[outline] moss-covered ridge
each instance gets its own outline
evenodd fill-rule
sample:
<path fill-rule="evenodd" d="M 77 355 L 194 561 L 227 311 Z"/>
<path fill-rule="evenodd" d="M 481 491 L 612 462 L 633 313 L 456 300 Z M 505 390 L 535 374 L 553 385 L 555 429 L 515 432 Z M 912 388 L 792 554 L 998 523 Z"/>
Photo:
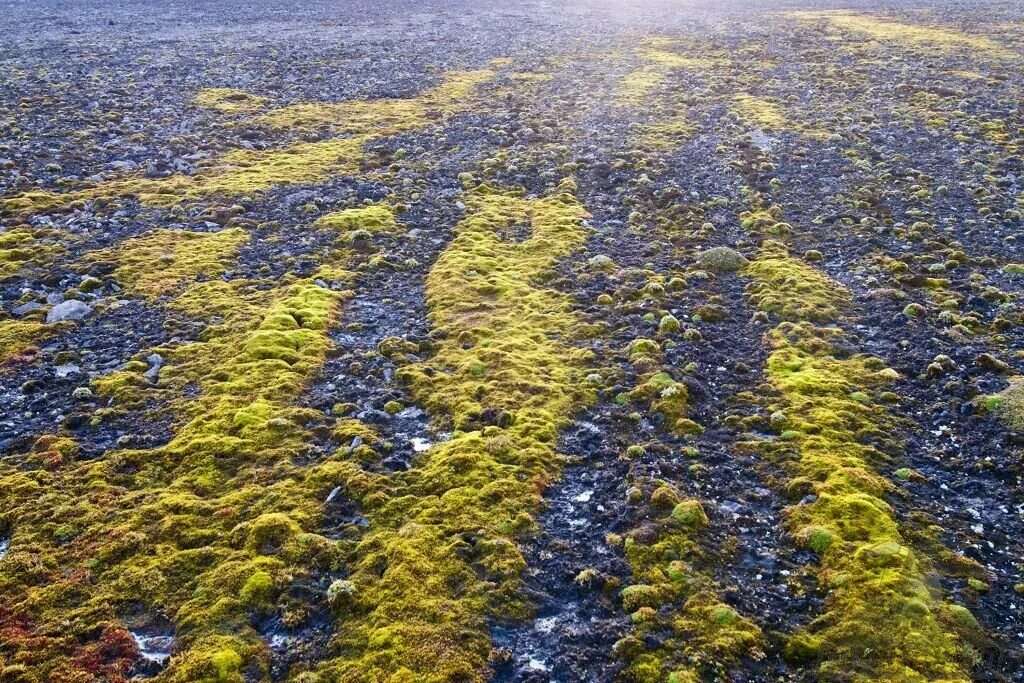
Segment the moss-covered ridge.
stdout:
<path fill-rule="evenodd" d="M 784 323 L 769 335 L 772 351 L 767 363 L 767 377 L 780 394 L 774 422 L 783 425 L 782 443 L 797 449 L 790 488 L 812 498 L 790 509 L 789 521 L 797 538 L 821 555 L 820 583 L 829 591 L 824 613 L 790 642 L 789 651 L 795 657 L 821 658 L 820 674 L 831 677 L 853 672 L 854 680 L 898 680 L 902 681 L 967 680 L 972 651 L 960 635 L 965 626 L 970 630 L 975 621 L 964 608 L 944 602 L 926 578 L 922 561 L 902 537 L 894 513 L 884 498 L 893 485 L 875 471 L 875 465 L 889 458 L 879 447 L 889 442 L 892 419 L 874 402 L 874 394 L 892 380 L 892 373 L 876 358 L 844 355 L 839 349 L 846 342 L 840 329 L 814 327 L 807 323 Z"/>
<path fill-rule="evenodd" d="M 367 143 L 378 137 L 424 128 L 442 116 L 467 108 L 477 85 L 494 75 L 489 69 L 472 72 L 454 72 L 440 85 L 416 97 L 405 100 L 370 100 L 341 103 L 322 103 L 284 107 L 257 118 L 256 123 L 272 127 L 286 126 L 300 129 L 324 125 L 328 127 L 339 126 L 338 136 L 315 141 L 301 141 L 267 149 L 237 149 L 221 155 L 191 175 L 178 174 L 165 178 L 130 177 L 103 182 L 94 187 L 63 193 L 32 191 L 0 202 L 0 210 L 15 213 L 27 213 L 65 208 L 90 198 L 134 196 L 145 205 L 166 206 L 214 195 L 236 196 L 258 192 L 280 185 L 316 184 L 336 175 L 357 172 Z"/>
<path fill-rule="evenodd" d="M 328 129 L 333 133 L 365 134 L 386 130 L 391 134 L 422 127 L 426 121 L 435 120 L 462 110 L 478 86 L 494 76 L 495 72 L 488 68 L 472 71 L 456 71 L 445 74 L 441 83 L 415 98 L 393 98 L 336 102 L 314 102 L 294 104 L 276 109 L 256 118 L 253 123 L 273 129 L 294 130 Z"/>
<path fill-rule="evenodd" d="M 703 554 L 696 540 L 709 521 L 699 501 L 683 497 L 675 487 L 666 481 L 652 480 L 634 483 L 630 490 L 634 498 L 642 498 L 647 512 L 647 521 L 620 539 L 635 582 L 621 591 L 622 605 L 630 614 L 633 632 L 616 643 L 615 652 L 627 662 L 621 678 L 628 681 L 689 683 L 702 680 L 702 676 L 726 676 L 730 667 L 744 657 L 756 659 L 762 656 L 763 636 L 757 625 L 720 600 L 711 577 L 696 566 Z"/>
<path fill-rule="evenodd" d="M 804 261 L 792 257 L 783 243 L 766 240 L 756 257 L 744 269 L 753 280 L 746 291 L 757 308 L 787 320 L 768 335 L 771 352 L 766 365 L 766 378 L 776 392 L 771 421 L 780 439 L 762 444 L 768 452 L 796 454 L 786 462 L 792 477 L 787 487 L 804 500 L 790 509 L 788 522 L 795 537 L 820 555 L 819 581 L 829 594 L 822 614 L 789 641 L 788 653 L 795 660 L 817 662 L 821 676 L 851 675 L 853 680 L 898 680 L 902 681 L 967 680 L 971 649 L 958 630 L 974 620 L 964 608 L 947 604 L 927 582 L 921 558 L 904 542 L 894 511 L 885 500 L 893 485 L 875 469 L 900 449 L 890 436 L 896 421 L 876 402 L 884 387 L 898 375 L 877 358 L 849 354 L 842 329 L 814 325 L 839 320 L 851 304 L 850 292 Z M 754 212 L 743 220 L 755 221 Z M 766 224 L 779 218 L 772 213 Z"/>
<path fill-rule="evenodd" d="M 431 360 L 404 366 L 400 372 L 417 401 L 454 429 L 452 438 L 427 450 L 410 470 L 386 481 L 354 474 L 346 485 L 372 523 L 356 550 L 350 578 L 352 599 L 340 610 L 335 659 L 320 668 L 321 680 L 374 681 L 478 681 L 486 679 L 490 647 L 485 620 L 527 615 L 528 609 L 518 594 L 524 560 L 514 541 L 516 534 L 532 527 L 544 487 L 559 474 L 556 436 L 574 410 L 591 397 L 581 377 L 589 354 L 573 348 L 569 340 L 576 322 L 569 297 L 545 285 L 558 261 L 581 245 L 587 233 L 584 208 L 572 197 L 572 181 L 564 181 L 556 195 L 537 199 L 481 187 L 466 195 L 467 215 L 428 276 L 427 293 L 436 351 Z M 529 225 L 529 236 L 519 243 L 502 237 L 502 233 L 516 224 Z"/>
<path fill-rule="evenodd" d="M 92 259 L 101 260 L 110 257 L 116 259 L 117 266 L 113 274 L 121 284 L 140 294 L 152 297 L 170 293 L 180 284 L 192 282 L 201 277 L 208 278 L 218 276 L 234 262 L 240 247 L 249 241 L 249 233 L 239 228 L 231 228 L 212 232 L 160 229 L 143 236 L 127 240 L 114 249 L 90 255 Z"/>
<path fill-rule="evenodd" d="M 747 294 L 758 308 L 776 315 L 785 320 L 825 322 L 836 320 L 843 308 L 849 305 L 851 297 L 847 289 L 804 261 L 791 256 L 783 243 L 766 239 L 757 256 L 745 267 L 744 272 L 754 280 L 747 286 Z"/>
<path fill-rule="evenodd" d="M 254 626 L 297 577 L 340 568 L 338 544 L 311 532 L 319 527 L 323 499 L 342 465 L 330 458 L 308 467 L 295 460 L 308 446 L 307 424 L 323 418 L 292 403 L 319 368 L 330 346 L 328 329 L 346 295 L 306 280 L 283 282 L 268 290 L 243 281 L 193 280 L 223 266 L 223 250 L 212 249 L 213 261 L 161 258 L 157 243 L 166 236 L 161 232 L 129 245 L 146 247 L 120 258 L 126 285 L 141 294 L 151 294 L 156 283 L 179 286 L 191 276 L 194 283 L 170 303 L 178 312 L 210 323 L 202 340 L 162 350 L 166 363 L 155 386 L 144 375 L 147 365 L 139 361 L 97 382 L 97 390 L 125 402 L 160 394 L 179 425 L 168 444 L 151 450 L 113 450 L 94 460 L 79 459 L 74 448 L 56 448 L 47 436 L 32 451 L 0 464 L 1 525 L 10 537 L 10 550 L 0 569 L 1 675 L 19 680 L 118 681 L 127 675 L 139 654 L 123 620 L 144 628 L 166 616 L 174 627 L 176 649 L 160 678 L 171 681 L 239 681 L 262 677 L 269 654 Z M 245 233 L 225 231 L 195 239 L 242 242 Z M 197 397 L 187 396 L 188 387 L 201 390 Z"/>

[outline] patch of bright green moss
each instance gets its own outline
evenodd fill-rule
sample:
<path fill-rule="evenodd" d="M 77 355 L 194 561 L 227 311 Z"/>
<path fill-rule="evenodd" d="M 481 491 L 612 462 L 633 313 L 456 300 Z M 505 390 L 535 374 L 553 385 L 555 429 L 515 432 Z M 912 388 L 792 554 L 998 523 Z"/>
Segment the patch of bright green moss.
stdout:
<path fill-rule="evenodd" d="M 1018 432 L 1024 432 L 1024 377 L 1015 376 L 1010 378 L 1007 388 L 993 396 L 987 397 L 983 404 L 985 408 L 996 414 L 1006 425 Z"/>
<path fill-rule="evenodd" d="M 194 99 L 195 106 L 213 109 L 224 114 L 234 115 L 256 111 L 263 108 L 268 99 L 234 88 L 217 87 L 219 88 L 207 88 L 199 90 Z"/>
<path fill-rule="evenodd" d="M 733 96 L 733 109 L 741 119 L 751 125 L 764 130 L 773 131 L 783 129 L 787 124 L 787 119 L 781 106 L 776 102 L 767 98 L 759 97 L 746 93 Z"/>
<path fill-rule="evenodd" d="M 701 680 L 703 676 L 721 676 L 741 657 L 759 658 L 764 641 L 759 627 L 716 598 L 712 580 L 693 566 L 702 553 L 694 538 L 707 524 L 708 520 L 698 500 L 683 500 L 669 484 L 659 483 L 650 497 L 651 520 L 624 537 L 623 548 L 634 582 L 620 592 L 623 608 L 633 614 L 633 631 L 615 645 L 615 653 L 626 663 L 622 676 L 625 681 Z M 634 488 L 637 498 L 643 498 L 642 488 Z"/>
<path fill-rule="evenodd" d="M 366 206 L 341 210 L 324 215 L 315 222 L 315 227 L 336 231 L 341 234 L 362 230 L 366 231 L 371 234 L 382 232 L 400 232 L 400 227 L 392 210 L 387 206 L 380 203 Z"/>
<path fill-rule="evenodd" d="M 213 232 L 160 229 L 141 237 L 126 240 L 112 250 L 95 254 L 97 261 L 112 257 L 118 263 L 114 275 L 121 284 L 133 291 L 151 297 L 156 297 L 171 292 L 183 283 L 190 283 L 200 277 L 210 278 L 217 277 L 232 265 L 239 248 L 249 240 L 249 234 L 237 227 Z"/>
<path fill-rule="evenodd" d="M 41 322 L 17 320 L 1 320 L 0 325 L 0 364 L 13 360 L 27 352 L 43 339 L 50 327 Z"/>
<path fill-rule="evenodd" d="M 320 367 L 329 347 L 328 327 L 344 295 L 304 281 L 248 296 L 242 284 L 216 280 L 194 284 L 180 299 L 182 310 L 217 321 L 208 339 L 165 350 L 167 363 L 160 381 L 177 388 L 199 388 L 198 396 L 172 391 L 168 411 L 178 419 L 173 437 L 166 445 L 146 450 L 112 450 L 97 458 L 80 460 L 59 442 L 0 463 L 0 525 L 10 533 L 10 552 L 0 567 L 0 591 L 5 596 L 0 625 L 31 680 L 112 680 L 129 669 L 137 653 L 119 615 L 139 610 L 169 616 L 176 628 L 176 649 L 162 678 L 168 681 L 239 681 L 266 671 L 268 650 L 253 627 L 255 616 L 272 610 L 280 587 L 311 572 L 338 571 L 342 556 L 338 543 L 318 535 L 324 496 L 353 465 L 335 455 L 308 466 L 298 464 L 308 441 L 306 424 L 322 419 L 321 413 L 294 406 L 293 401 Z M 99 390 L 143 393 L 142 381 L 134 385 L 124 382 Z M 96 648 L 108 653 L 99 659 L 88 655 Z M 119 372 L 121 379 L 146 367 Z M 130 644 L 112 652 L 110 642 Z"/>
<path fill-rule="evenodd" d="M 778 391 L 785 413 L 789 444 L 796 448 L 798 458 L 793 464 L 793 475 L 808 484 L 816 498 L 812 503 L 791 508 L 789 522 L 796 536 L 820 553 L 820 583 L 829 591 L 823 614 L 809 626 L 809 636 L 815 641 L 820 674 L 827 678 L 843 675 L 853 663 L 874 672 L 879 679 L 924 682 L 938 679 L 964 681 L 969 679 L 966 664 L 973 654 L 957 629 L 944 616 L 950 608 L 926 581 L 921 559 L 906 545 L 885 495 L 891 490 L 891 483 L 876 473 L 873 465 L 886 457 L 873 446 L 865 443 L 862 435 L 888 433 L 892 421 L 881 408 L 858 399 L 858 395 L 871 393 L 888 383 L 887 374 L 878 370 L 879 363 L 862 356 L 836 358 L 833 348 L 844 339 L 841 330 L 785 323 L 769 335 L 773 348 L 767 363 L 767 378 Z"/>
<path fill-rule="evenodd" d="M 592 397 L 584 378 L 588 353 L 574 349 L 567 340 L 577 322 L 568 296 L 543 285 L 560 259 L 582 244 L 588 230 L 581 225 L 586 213 L 571 195 L 572 183 L 564 182 L 558 195 L 534 200 L 482 187 L 466 196 L 468 215 L 456 228 L 456 235 L 430 271 L 426 291 L 437 347 L 433 359 L 401 367 L 400 373 L 419 403 L 456 429 L 451 440 L 436 445 L 421 455 L 409 471 L 370 485 L 353 478 L 346 485 L 372 523 L 356 551 L 350 578 L 356 599 L 347 607 L 336 638 L 338 656 L 321 667 L 321 675 L 329 680 L 481 681 L 486 677 L 490 649 L 486 618 L 524 616 L 529 612 L 518 593 L 525 564 L 514 535 L 533 526 L 543 488 L 558 475 L 556 436 L 573 411 Z M 500 235 L 511 226 L 529 224 L 530 236 L 521 242 L 505 240 Z"/>
<path fill-rule="evenodd" d="M 186 200 L 216 195 L 237 196 L 263 191 L 275 186 L 320 183 L 335 175 L 357 172 L 366 144 L 377 137 L 427 127 L 441 113 L 458 111 L 470 105 L 470 96 L 477 85 L 493 75 L 490 70 L 452 74 L 449 81 L 417 97 L 406 100 L 369 100 L 342 104 L 340 111 L 327 104 L 296 105 L 297 109 L 288 107 L 265 114 L 264 124 L 294 128 L 336 122 L 344 128 L 345 121 L 359 120 L 359 125 L 343 131 L 354 135 L 311 142 L 305 141 L 295 142 L 286 147 L 259 150 L 239 149 L 226 153 L 192 175 L 176 174 L 167 178 L 134 177 L 103 182 L 95 187 L 63 193 L 33 191 L 0 202 L 0 209 L 12 213 L 28 213 L 61 208 L 78 201 L 103 197 L 135 196 L 146 205 L 167 206 Z M 347 118 L 345 107 L 358 109 L 362 113 L 359 117 Z"/>
<path fill-rule="evenodd" d="M 255 119 L 255 123 L 276 129 L 303 130 L 326 128 L 337 134 L 391 134 L 421 128 L 430 121 L 465 109 L 478 86 L 496 75 L 491 69 L 446 73 L 442 83 L 414 98 L 394 99 L 358 100 L 338 102 L 317 102 L 296 104 L 273 110 Z"/>
<path fill-rule="evenodd" d="M 806 320 L 824 322 L 836 320 L 842 310 L 848 306 L 851 298 L 848 290 L 805 262 L 791 257 L 783 244 L 767 240 L 755 259 L 746 264 L 744 272 L 755 280 L 748 286 L 747 293 L 758 308 L 787 320 Z"/>

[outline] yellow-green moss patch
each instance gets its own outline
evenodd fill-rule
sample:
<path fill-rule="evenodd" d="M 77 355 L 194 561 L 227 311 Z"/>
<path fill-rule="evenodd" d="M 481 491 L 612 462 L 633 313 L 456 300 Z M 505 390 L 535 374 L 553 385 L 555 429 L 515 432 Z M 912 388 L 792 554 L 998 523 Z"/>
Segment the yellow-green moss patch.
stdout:
<path fill-rule="evenodd" d="M 362 134 L 391 134 L 423 127 L 431 121 L 464 109 L 468 104 L 478 85 L 494 76 L 493 70 L 482 70 L 448 73 L 441 84 L 414 98 L 301 103 L 273 110 L 255 119 L 256 124 L 278 129 L 296 130 L 325 128 L 337 133 Z"/>
<path fill-rule="evenodd" d="M 565 182 L 559 195 L 533 200 L 480 187 L 465 198 L 468 214 L 428 275 L 427 295 L 437 348 L 433 359 L 403 367 L 399 373 L 420 403 L 455 429 L 454 437 L 422 454 L 411 470 L 384 482 L 348 481 L 349 492 L 360 501 L 372 525 L 357 549 L 350 579 L 354 598 L 345 609 L 335 643 L 337 658 L 321 667 L 327 680 L 483 681 L 486 676 L 490 649 L 485 617 L 525 616 L 527 609 L 518 594 L 524 560 L 514 541 L 515 533 L 531 527 L 545 485 L 557 476 L 559 461 L 555 448 L 557 432 L 592 392 L 582 380 L 587 353 L 573 349 L 567 340 L 576 322 L 568 296 L 543 285 L 560 259 L 581 244 L 588 231 L 581 224 L 586 214 Z M 521 242 L 503 240 L 501 233 L 515 224 L 529 225 L 529 237 Z"/>
<path fill-rule="evenodd" d="M 951 619 L 952 609 L 927 582 L 921 560 L 902 537 L 894 513 L 884 498 L 892 484 L 877 474 L 874 465 L 887 459 L 872 443 L 885 440 L 893 425 L 884 410 L 862 400 L 891 381 L 878 360 L 862 356 L 838 358 L 834 349 L 844 340 L 840 329 L 816 328 L 807 323 L 784 323 L 769 336 L 773 349 L 767 363 L 767 377 L 779 394 L 779 409 L 785 416 L 785 438 L 773 447 L 796 449 L 791 487 L 799 485 L 815 498 L 811 503 L 790 508 L 789 523 L 794 535 L 820 555 L 820 583 L 829 592 L 823 614 L 791 642 L 790 655 L 820 661 L 819 674 L 827 678 L 844 675 L 855 664 L 870 672 L 871 680 L 896 680 L 922 683 L 939 679 L 968 681 L 970 660 L 975 656 Z"/>
<path fill-rule="evenodd" d="M 266 98 L 249 93 L 243 90 L 232 88 L 219 87 L 200 89 L 193 100 L 196 106 L 213 109 L 225 114 L 233 115 L 252 112 L 263 108 L 267 102 Z"/>
<path fill-rule="evenodd" d="M 791 257 L 783 244 L 767 240 L 755 259 L 746 264 L 744 272 L 755 280 L 747 288 L 748 295 L 757 307 L 787 320 L 807 320 L 823 322 L 835 320 L 850 301 L 850 294 L 848 290 L 805 262 Z"/>
<path fill-rule="evenodd" d="M 335 231 L 344 234 L 349 234 L 358 230 L 362 230 L 372 234 L 384 232 L 400 232 L 400 227 L 391 208 L 382 204 L 374 204 L 366 206 L 341 210 L 324 215 L 315 222 L 316 227 Z"/>
<path fill-rule="evenodd" d="M 44 337 L 49 327 L 42 322 L 17 320 L 0 320 L 0 364 L 16 359 L 30 349 Z"/>
<path fill-rule="evenodd" d="M 112 250 L 98 253 L 92 257 L 98 260 L 113 259 L 118 263 L 114 275 L 120 283 L 134 291 L 150 297 L 154 297 L 169 293 L 184 283 L 189 283 L 201 277 L 210 278 L 219 276 L 232 265 L 239 248 L 249 240 L 249 234 L 237 227 L 214 232 L 160 229 L 141 237 L 126 240 Z"/>

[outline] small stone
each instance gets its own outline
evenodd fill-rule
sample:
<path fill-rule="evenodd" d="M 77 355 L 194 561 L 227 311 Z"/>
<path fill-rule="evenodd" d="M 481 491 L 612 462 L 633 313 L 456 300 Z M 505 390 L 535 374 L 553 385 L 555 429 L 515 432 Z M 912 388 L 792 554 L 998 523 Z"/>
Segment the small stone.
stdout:
<path fill-rule="evenodd" d="M 43 305 L 33 301 L 22 304 L 11 309 L 11 313 L 16 316 L 20 317 L 37 310 L 43 308 Z"/>
<path fill-rule="evenodd" d="M 70 320 L 80 320 L 86 317 L 93 311 L 92 307 L 82 301 L 74 300 L 68 300 L 55 305 L 47 314 L 46 320 L 47 324 Z"/>
<path fill-rule="evenodd" d="M 59 379 L 65 379 L 80 374 L 81 370 L 79 366 L 70 363 L 68 364 L 59 365 L 54 368 L 55 376 Z"/>

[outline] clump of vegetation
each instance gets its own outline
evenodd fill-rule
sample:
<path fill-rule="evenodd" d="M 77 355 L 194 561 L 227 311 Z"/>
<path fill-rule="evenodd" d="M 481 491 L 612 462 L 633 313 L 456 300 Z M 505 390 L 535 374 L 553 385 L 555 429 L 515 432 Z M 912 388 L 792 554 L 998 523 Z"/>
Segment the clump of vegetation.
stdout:
<path fill-rule="evenodd" d="M 212 109 L 224 114 L 233 115 L 249 113 L 262 109 L 267 103 L 267 99 L 236 88 L 219 87 L 221 88 L 206 88 L 199 90 L 195 97 L 194 102 L 196 106 Z"/>
<path fill-rule="evenodd" d="M 759 659 L 764 642 L 760 628 L 717 598 L 711 579 L 695 567 L 702 554 L 695 538 L 709 522 L 698 500 L 682 500 L 675 488 L 664 482 L 652 482 L 649 500 L 652 520 L 624 536 L 623 551 L 631 569 L 634 582 L 622 590 L 620 595 L 623 608 L 632 614 L 633 632 L 616 643 L 615 654 L 627 663 L 623 675 L 626 680 L 659 680 L 698 681 L 704 675 L 723 675 L 733 663 L 744 657 Z M 635 487 L 637 502 L 645 498 L 642 487 Z"/>
<path fill-rule="evenodd" d="M 834 321 L 851 300 L 848 290 L 805 262 L 790 256 L 785 246 L 778 242 L 766 241 L 757 257 L 747 265 L 744 272 L 755 280 L 748 287 L 748 295 L 758 308 L 787 320 L 807 320 L 821 322 Z"/>
<path fill-rule="evenodd" d="M 733 108 L 742 120 L 754 126 L 765 130 L 772 131 L 784 128 L 788 120 L 779 104 L 769 99 L 752 95 L 748 93 L 741 93 L 733 97 Z"/>
<path fill-rule="evenodd" d="M 17 359 L 32 350 L 42 340 L 50 326 L 38 321 L 24 320 L 0 320 L 0 365 Z"/>
<path fill-rule="evenodd" d="M 982 403 L 985 408 L 992 412 L 1009 427 L 1018 432 L 1024 432 L 1024 378 L 1017 376 L 1009 378 L 1008 386 L 1001 392 L 992 396 L 985 397 Z"/>
<path fill-rule="evenodd" d="M 182 284 L 193 282 L 197 279 L 217 277 L 233 264 L 240 247 L 250 239 L 247 232 L 238 227 L 212 232 L 160 229 L 142 237 L 126 240 L 115 249 L 95 254 L 92 258 L 99 261 L 114 258 L 118 264 L 113 274 L 122 285 L 150 297 L 156 297 L 171 293 Z"/>
<path fill-rule="evenodd" d="M 445 73 L 442 83 L 415 98 L 401 99 L 396 98 L 334 102 L 315 102 L 295 104 L 275 109 L 255 119 L 256 124 L 275 129 L 298 130 L 312 130 L 325 129 L 334 134 L 393 134 L 421 128 L 429 121 L 463 110 L 479 85 L 495 76 L 495 71 L 488 69 L 472 71 Z"/>
<path fill-rule="evenodd" d="M 400 232 L 400 227 L 391 208 L 382 204 L 372 204 L 361 207 L 346 209 L 326 214 L 315 222 L 316 227 L 351 235 L 354 231 L 365 231 L 370 234 Z"/>
<path fill-rule="evenodd" d="M 306 448 L 304 425 L 316 415 L 291 403 L 322 362 L 330 343 L 325 330 L 336 313 L 342 295 L 308 282 L 297 282 L 280 293 L 261 316 L 260 307 L 245 307 L 257 324 L 210 341 L 209 354 L 187 346 L 169 355 L 169 372 L 179 377 L 173 384 L 200 384 L 203 393 L 194 399 L 181 395 L 171 403 L 180 423 L 170 443 L 152 450 L 114 450 L 98 459 L 80 461 L 53 445 L 42 453 L 59 452 L 59 459 L 35 452 L 5 460 L 0 471 L 4 526 L 11 528 L 11 551 L 0 569 L 0 584 L 6 597 L 5 627 L 24 621 L 33 627 L 21 637 L 46 638 L 48 657 L 30 664 L 42 679 L 86 667 L 85 652 L 104 645 L 94 637 L 131 642 L 117 618 L 119 612 L 140 604 L 155 614 L 172 614 L 180 644 L 167 672 L 168 680 L 236 680 L 244 669 L 262 666 L 265 654 L 248 616 L 251 610 L 264 611 L 275 599 L 278 587 L 298 575 L 339 562 L 336 544 L 315 534 L 333 463 L 301 469 L 293 459 Z M 126 648 L 122 659 L 112 657 L 104 670 L 109 677 L 135 659 L 134 648 Z"/>
<path fill-rule="evenodd" d="M 798 458 L 793 463 L 793 474 L 815 497 L 812 503 L 791 508 L 789 521 L 795 535 L 821 555 L 820 581 L 829 592 L 824 614 L 810 625 L 807 636 L 795 639 L 790 654 L 821 660 L 819 671 L 824 676 L 840 675 L 852 662 L 871 667 L 881 677 L 908 681 L 967 680 L 966 664 L 975 655 L 949 618 L 950 608 L 926 582 L 922 561 L 905 542 L 885 496 L 893 485 L 874 471 L 873 464 L 886 456 L 864 441 L 867 434 L 885 435 L 891 422 L 881 408 L 861 401 L 859 395 L 876 390 L 889 380 L 877 361 L 865 356 L 836 357 L 834 349 L 844 338 L 838 329 L 786 323 L 769 335 L 774 348 L 767 364 L 767 376 L 778 392 L 786 417 L 786 439 L 782 448 L 795 448 Z"/>
<path fill-rule="evenodd" d="M 454 73 L 450 81 L 415 98 L 404 100 L 371 100 L 332 104 L 295 105 L 272 111 L 257 120 L 264 124 L 314 127 L 336 123 L 343 128 L 338 133 L 353 133 L 347 137 L 334 137 L 316 141 L 298 141 L 283 147 L 264 150 L 238 149 L 226 153 L 192 175 L 176 174 L 166 178 L 125 178 L 103 182 L 92 188 L 60 193 L 36 190 L 0 202 L 0 209 L 14 213 L 60 209 L 85 199 L 134 196 L 146 205 L 169 206 L 185 200 L 217 195 L 247 195 L 281 185 L 310 184 L 324 181 L 335 175 L 357 172 L 367 143 L 378 137 L 426 127 L 433 121 L 437 112 L 454 112 L 466 107 L 476 86 L 494 75 L 490 70 L 476 72 Z M 351 115 L 354 110 L 361 111 L 361 116 Z"/>
<path fill-rule="evenodd" d="M 740 270 L 750 262 L 739 252 L 728 247 L 713 247 L 699 252 L 697 258 L 699 266 L 706 271 L 715 272 L 734 272 Z"/>
<path fill-rule="evenodd" d="M 406 364 L 399 373 L 418 402 L 455 429 L 453 437 L 425 452 L 409 471 L 369 487 L 363 478 L 349 479 L 346 490 L 359 501 L 372 524 L 357 548 L 350 578 L 360 596 L 338 633 L 337 646 L 343 655 L 324 664 L 321 672 L 329 678 L 380 677 L 414 680 L 477 680 L 486 669 L 490 647 L 485 620 L 489 615 L 524 616 L 529 610 L 518 594 L 524 562 L 514 536 L 533 526 L 543 487 L 558 474 L 557 433 L 572 413 L 591 398 L 593 390 L 584 380 L 588 354 L 566 344 L 577 322 L 567 295 L 541 286 L 559 259 L 581 245 L 588 232 L 583 223 L 586 213 L 573 196 L 574 185 L 567 179 L 556 194 L 542 199 L 525 199 L 515 193 L 482 186 L 465 195 L 468 213 L 429 274 L 426 288 L 437 351 L 429 361 Z M 500 237 L 511 225 L 529 224 L 531 234 L 521 242 Z"/>

